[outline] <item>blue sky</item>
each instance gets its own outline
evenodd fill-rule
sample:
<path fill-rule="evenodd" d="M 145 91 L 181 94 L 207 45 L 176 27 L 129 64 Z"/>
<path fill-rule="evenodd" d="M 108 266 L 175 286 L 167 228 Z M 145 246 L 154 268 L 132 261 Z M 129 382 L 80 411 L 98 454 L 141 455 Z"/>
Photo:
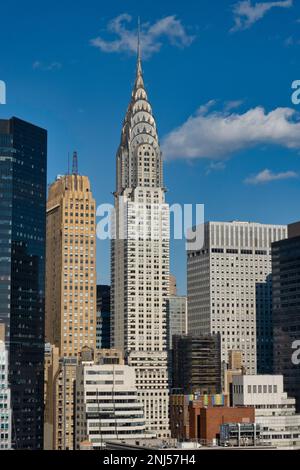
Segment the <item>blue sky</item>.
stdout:
<path fill-rule="evenodd" d="M 134 37 L 138 14 L 141 18 L 145 82 L 154 111 L 165 156 L 165 179 L 170 203 L 204 203 L 206 220 L 250 220 L 269 223 L 288 223 L 300 219 L 300 129 L 299 118 L 300 106 L 291 102 L 291 83 L 300 78 L 299 62 L 300 42 L 300 0 L 286 0 L 273 2 L 197 0 L 152 2 L 130 1 L 56 1 L 17 0 L 13 3 L 5 2 L 1 7 L 0 50 L 0 80 L 5 80 L 7 87 L 7 105 L 0 105 L 0 117 L 17 116 L 46 128 L 49 136 L 48 181 L 52 182 L 56 175 L 67 171 L 67 152 L 78 151 L 80 173 L 89 175 L 97 204 L 111 201 L 115 183 L 115 154 L 119 141 L 122 122 L 130 96 L 135 70 Z M 179 291 L 184 294 L 186 287 L 184 242 L 175 242 L 171 250 L 171 268 L 178 279 Z M 98 282 L 109 282 L 109 243 L 98 242 Z"/>

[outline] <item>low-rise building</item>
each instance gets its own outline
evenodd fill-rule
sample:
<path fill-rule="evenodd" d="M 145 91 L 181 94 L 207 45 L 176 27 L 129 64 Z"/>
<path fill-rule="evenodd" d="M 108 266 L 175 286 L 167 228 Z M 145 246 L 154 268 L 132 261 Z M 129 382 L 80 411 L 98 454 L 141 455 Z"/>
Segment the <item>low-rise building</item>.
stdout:
<path fill-rule="evenodd" d="M 75 448 L 79 449 L 82 442 L 88 440 L 92 444 L 94 449 L 100 449 L 105 447 L 105 442 L 117 439 L 129 439 L 136 440 L 152 436 L 145 431 L 145 422 L 143 404 L 138 400 L 134 368 L 125 364 L 115 350 L 104 350 L 102 354 L 100 349 L 95 355 L 91 350 L 89 355 L 87 351 L 82 356 L 77 367 L 76 382 L 75 411 Z"/>
<path fill-rule="evenodd" d="M 253 446 L 262 445 L 264 444 L 261 438 L 260 426 L 255 423 L 228 423 L 220 425 L 220 445 L 223 446 L 241 447 L 246 446 L 246 447 Z"/>
<path fill-rule="evenodd" d="M 283 375 L 243 375 L 233 377 L 233 402 L 234 406 L 251 406 L 255 408 L 255 423 L 260 426 L 262 439 L 274 446 L 300 446 L 300 415 L 295 413 L 295 398 L 289 398 L 283 387 Z"/>
<path fill-rule="evenodd" d="M 255 422 L 254 407 L 229 407 L 229 397 L 223 394 L 209 395 L 191 394 L 193 395 L 170 395 L 170 416 L 171 436 L 181 441 L 186 441 L 195 440 L 204 445 L 210 445 L 215 444 L 219 441 L 221 424 L 228 423 L 233 423 L 250 424 Z"/>

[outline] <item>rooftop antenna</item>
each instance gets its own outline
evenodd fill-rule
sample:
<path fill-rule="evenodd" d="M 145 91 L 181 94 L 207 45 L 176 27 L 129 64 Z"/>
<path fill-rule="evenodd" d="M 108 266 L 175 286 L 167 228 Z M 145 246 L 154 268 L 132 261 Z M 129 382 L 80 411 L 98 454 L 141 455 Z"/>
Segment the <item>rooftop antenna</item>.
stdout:
<path fill-rule="evenodd" d="M 74 175 L 78 175 L 78 158 L 77 151 L 74 151 L 73 154 L 72 171 L 73 176 Z"/>

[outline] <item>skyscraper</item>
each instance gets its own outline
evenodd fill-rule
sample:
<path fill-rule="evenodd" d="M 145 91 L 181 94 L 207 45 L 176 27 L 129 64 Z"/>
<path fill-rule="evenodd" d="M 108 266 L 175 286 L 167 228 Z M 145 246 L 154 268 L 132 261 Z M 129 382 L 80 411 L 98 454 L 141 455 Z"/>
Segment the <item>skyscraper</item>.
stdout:
<path fill-rule="evenodd" d="M 12 438 L 13 447 L 20 449 L 41 449 L 43 445 L 43 404 L 44 328 L 44 281 L 45 259 L 45 220 L 46 198 L 47 140 L 47 132 L 41 128 L 14 117 L 8 120 L 0 119 L 0 297 L 0 322 L 6 324 L 6 343 L 9 355 L 9 379 L 11 390 L 12 416 L 13 429 Z"/>
<path fill-rule="evenodd" d="M 221 333 L 221 347 L 222 361 L 228 362 L 228 350 L 241 350 L 243 355 L 243 363 L 248 373 L 254 374 L 258 368 L 260 373 L 267 373 L 272 367 L 272 293 L 271 270 L 271 243 L 287 237 L 287 227 L 282 225 L 268 225 L 256 223 L 233 221 L 235 222 L 206 222 L 204 229 L 204 247 L 200 250 L 188 250 L 188 331 L 196 334 Z"/>
<path fill-rule="evenodd" d="M 61 176 L 50 186 L 47 204 L 47 241 L 46 264 L 46 340 L 59 348 L 60 356 L 76 356 L 83 346 L 89 346 L 95 349 L 96 343 L 96 237 L 95 214 L 95 202 L 93 198 L 88 177 L 79 175 L 76 168 L 76 159 L 72 174 Z"/>
<path fill-rule="evenodd" d="M 272 245 L 273 294 L 274 338 L 274 372 L 277 374 L 283 374 L 285 388 L 288 394 L 296 398 L 296 404 L 297 412 L 300 412 L 300 370 L 299 361 L 300 337 L 300 223 L 288 225 L 288 239 L 277 242 Z"/>
<path fill-rule="evenodd" d="M 116 219 L 115 228 L 115 238 L 112 242 L 111 265 L 111 274 L 112 278 L 111 295 L 112 318 L 111 327 L 112 347 L 123 350 L 129 365 L 135 366 L 138 394 L 144 405 L 146 428 L 161 437 L 169 436 L 168 407 L 168 385 L 166 339 L 166 301 L 169 289 L 169 206 L 165 202 L 165 189 L 163 185 L 162 160 L 155 122 L 144 85 L 140 54 L 138 53 L 136 76 L 131 98 L 123 125 L 120 144 L 117 154 L 117 172 L 115 198 Z"/>

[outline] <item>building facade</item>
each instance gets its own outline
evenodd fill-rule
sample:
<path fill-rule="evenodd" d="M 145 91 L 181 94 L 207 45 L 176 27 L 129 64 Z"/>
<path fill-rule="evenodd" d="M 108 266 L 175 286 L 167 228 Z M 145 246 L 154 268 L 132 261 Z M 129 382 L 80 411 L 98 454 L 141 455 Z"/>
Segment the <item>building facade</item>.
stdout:
<path fill-rule="evenodd" d="M 300 413 L 300 223 L 288 225 L 288 239 L 273 244 L 272 249 L 273 293 L 274 341 L 274 372 L 284 376 L 284 387 L 288 394 L 296 398 L 296 408 L 298 413 Z"/>
<path fill-rule="evenodd" d="M 228 407 L 229 397 L 223 394 L 211 395 L 203 395 L 197 393 L 188 395 L 180 394 L 170 394 L 170 421 L 171 437 L 179 440 L 180 441 L 188 441 L 195 438 L 195 422 L 192 424 L 195 414 L 194 408 L 198 409 L 208 407 Z"/>
<path fill-rule="evenodd" d="M 121 141 L 117 154 L 117 173 L 116 190 L 114 194 L 116 216 L 111 251 L 111 276 L 112 280 L 111 293 L 111 333 L 112 347 L 122 350 L 129 364 L 135 368 L 138 393 L 144 407 L 147 431 L 155 432 L 159 437 L 169 436 L 168 407 L 168 384 L 166 338 L 166 302 L 169 292 L 169 207 L 165 200 L 165 189 L 163 185 L 162 160 L 155 122 L 144 85 L 140 55 L 139 53 L 137 66 L 136 79 L 122 129 Z"/>
<path fill-rule="evenodd" d="M 110 306 L 110 285 L 97 285 L 97 313 L 96 336 L 96 349 L 110 349 L 110 323 L 111 319 Z"/>
<path fill-rule="evenodd" d="M 174 296 L 169 296 L 167 300 L 167 310 L 166 308 L 167 316 L 167 349 L 170 350 L 172 349 L 172 339 L 174 335 L 185 335 L 188 333 L 187 326 L 187 296 Z"/>
<path fill-rule="evenodd" d="M 196 334 L 204 334 L 220 332 L 222 361 L 228 362 L 228 351 L 236 349 L 243 352 L 243 361 L 248 373 L 256 373 L 257 368 L 262 373 L 272 372 L 273 354 L 272 295 L 271 264 L 271 243 L 287 237 L 287 227 L 282 225 L 269 225 L 247 222 L 207 222 L 204 226 L 204 246 L 199 250 L 188 250 L 188 330 Z"/>
<path fill-rule="evenodd" d="M 44 304 L 45 290 L 44 274 L 45 268 L 45 219 L 46 197 L 47 143 L 47 131 L 41 128 L 14 117 L 8 120 L 0 119 L 0 250 L 0 321 L 6 325 L 6 341 L 9 357 L 9 379 L 11 391 L 12 417 L 13 424 L 12 447 L 20 449 L 43 449 L 43 406 L 44 326 L 45 308 Z"/>
<path fill-rule="evenodd" d="M 78 363 L 78 357 L 63 357 L 59 358 L 57 352 L 57 348 L 53 346 L 51 365 L 48 366 L 46 399 L 45 408 L 45 424 L 44 426 L 45 450 L 74 450 L 74 413 L 76 368 Z"/>
<path fill-rule="evenodd" d="M 261 438 L 266 444 L 270 444 L 274 446 L 300 446 L 300 414 L 296 414 L 294 398 L 290 398 L 284 390 L 282 375 L 245 375 L 233 377 L 233 406 L 251 406 L 255 408 L 255 423 L 260 426 L 261 434 Z"/>
<path fill-rule="evenodd" d="M 60 352 L 60 356 L 76 357 L 84 346 L 96 347 L 96 236 L 95 213 L 95 201 L 92 194 L 88 177 L 76 173 L 57 177 L 56 181 L 49 187 L 47 206 L 47 242 L 46 265 L 46 341 L 58 347 Z"/>
<path fill-rule="evenodd" d="M 170 296 L 176 296 L 177 294 L 177 281 L 176 277 L 172 274 L 170 274 L 169 279 L 169 292 Z"/>
<path fill-rule="evenodd" d="M 104 448 L 107 440 L 122 439 L 137 440 L 148 436 L 145 431 L 145 423 L 143 405 L 139 400 L 135 380 L 135 372 L 133 368 L 124 364 L 122 357 L 114 354 L 114 350 L 99 350 L 95 358 L 83 356 L 77 368 L 76 383 L 75 419 L 76 423 L 75 448 L 79 449 L 82 442 L 88 440 L 92 445 L 94 449 Z"/>
<path fill-rule="evenodd" d="M 199 335 L 173 336 L 173 373 L 172 384 L 173 390 L 179 391 L 184 394 L 189 394 L 197 392 L 201 394 L 217 394 L 221 393 L 221 366 L 220 343 L 220 334 L 213 335 Z"/>
<path fill-rule="evenodd" d="M 0 323 L 0 450 L 10 450 L 12 442 L 11 440 L 12 434 L 12 423 L 11 400 L 11 395 L 8 378 L 8 351 L 5 344 L 5 328 L 3 323 Z"/>

